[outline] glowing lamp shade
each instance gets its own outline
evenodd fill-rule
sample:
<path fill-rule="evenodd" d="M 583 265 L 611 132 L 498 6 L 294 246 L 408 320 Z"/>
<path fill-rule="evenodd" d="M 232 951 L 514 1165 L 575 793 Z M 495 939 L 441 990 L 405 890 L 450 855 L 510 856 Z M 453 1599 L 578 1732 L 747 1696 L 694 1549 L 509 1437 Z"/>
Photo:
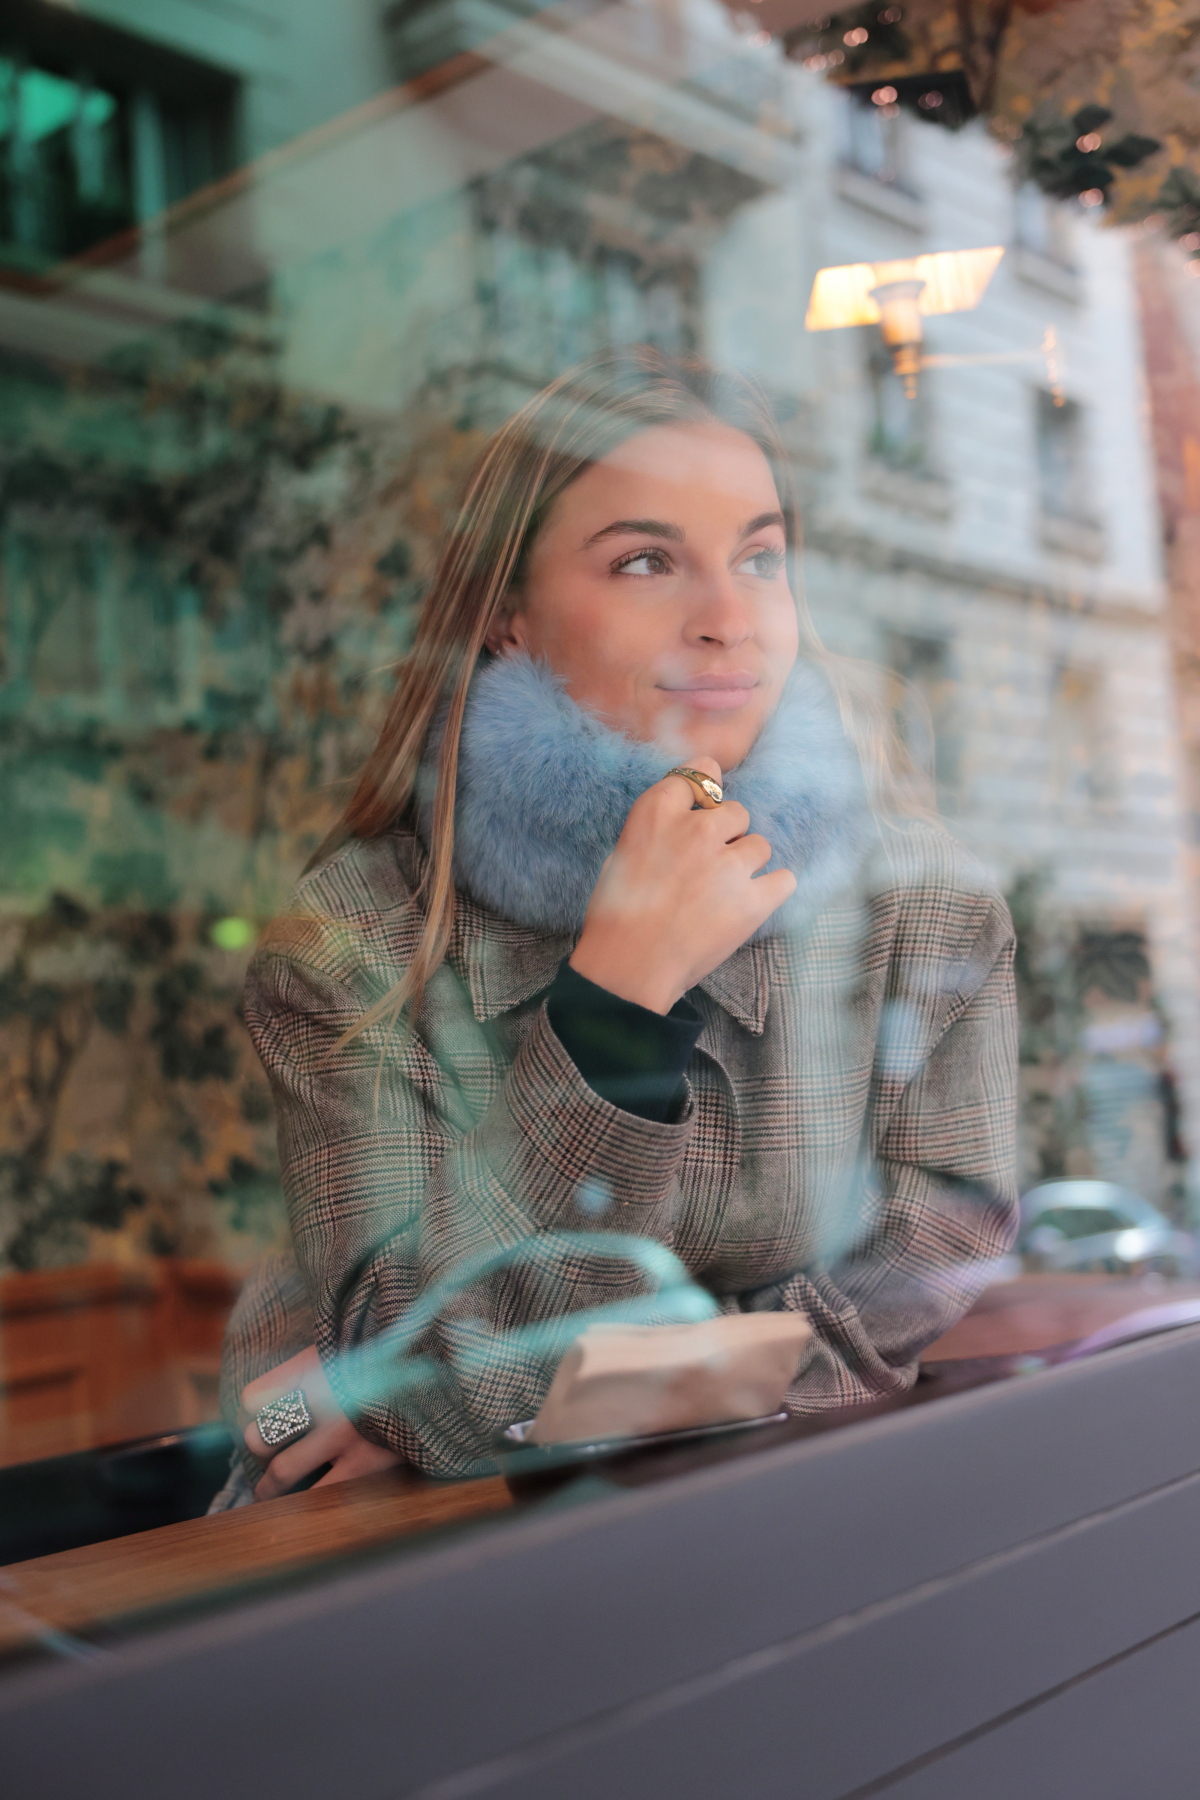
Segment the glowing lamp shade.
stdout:
<path fill-rule="evenodd" d="M 907 397 L 915 398 L 917 376 L 920 367 L 923 336 L 920 307 L 926 284 L 919 278 L 883 282 L 871 290 L 870 297 L 877 306 L 882 339 L 891 354 L 896 373 L 902 378 Z"/>
<path fill-rule="evenodd" d="M 908 393 L 914 394 L 922 340 L 922 317 L 973 309 L 979 302 L 1004 251 L 1002 245 L 983 248 L 932 253 L 904 260 L 846 265 L 821 269 L 815 277 L 805 321 L 807 329 L 817 331 L 877 323 Z"/>

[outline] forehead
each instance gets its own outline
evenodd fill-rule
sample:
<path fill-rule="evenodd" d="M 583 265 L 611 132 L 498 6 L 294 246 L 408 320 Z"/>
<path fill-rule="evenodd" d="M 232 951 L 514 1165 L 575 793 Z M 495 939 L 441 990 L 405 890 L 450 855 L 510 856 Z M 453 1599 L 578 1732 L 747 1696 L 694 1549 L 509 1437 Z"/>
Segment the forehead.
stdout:
<path fill-rule="evenodd" d="M 763 451 L 748 434 L 715 421 L 655 426 L 637 433 L 586 469 L 561 498 L 572 511 L 603 509 L 626 498 L 646 498 L 653 492 L 661 495 L 676 507 L 718 506 L 742 518 L 758 512 L 776 509 L 779 504 L 773 475 Z"/>

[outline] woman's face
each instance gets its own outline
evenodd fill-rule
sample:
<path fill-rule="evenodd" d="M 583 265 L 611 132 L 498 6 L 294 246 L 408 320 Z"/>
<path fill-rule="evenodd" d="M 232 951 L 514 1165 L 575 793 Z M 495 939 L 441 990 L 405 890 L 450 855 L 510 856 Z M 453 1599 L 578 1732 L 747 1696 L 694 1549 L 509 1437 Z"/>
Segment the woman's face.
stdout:
<path fill-rule="evenodd" d="M 510 612 L 488 639 L 493 651 L 523 649 L 558 673 L 576 702 L 635 740 L 659 742 L 674 759 L 711 755 L 725 771 L 741 763 L 774 709 L 798 652 L 798 618 L 786 573 L 784 525 L 770 465 L 753 439 L 716 422 L 647 428 L 585 471 L 556 501 L 530 553 L 526 576 Z"/>

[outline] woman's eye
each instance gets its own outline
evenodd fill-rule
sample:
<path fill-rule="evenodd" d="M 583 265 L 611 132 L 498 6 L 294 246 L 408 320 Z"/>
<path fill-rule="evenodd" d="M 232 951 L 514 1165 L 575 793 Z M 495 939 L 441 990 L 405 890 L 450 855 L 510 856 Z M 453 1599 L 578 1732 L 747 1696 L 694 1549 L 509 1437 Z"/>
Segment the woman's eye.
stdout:
<path fill-rule="evenodd" d="M 664 552 L 657 550 L 644 550 L 618 562 L 614 567 L 618 573 L 638 575 L 656 575 L 669 574 L 671 570 L 670 558 Z"/>
<path fill-rule="evenodd" d="M 783 567 L 786 553 L 777 549 L 761 549 L 750 553 L 739 565 L 739 569 L 759 577 L 769 579 L 775 577 Z"/>

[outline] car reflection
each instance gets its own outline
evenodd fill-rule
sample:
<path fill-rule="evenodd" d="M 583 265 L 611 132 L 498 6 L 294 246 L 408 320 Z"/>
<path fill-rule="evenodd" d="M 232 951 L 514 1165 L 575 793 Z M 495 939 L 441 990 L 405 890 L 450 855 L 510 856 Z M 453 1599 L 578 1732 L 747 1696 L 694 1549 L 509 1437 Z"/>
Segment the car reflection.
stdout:
<path fill-rule="evenodd" d="M 1178 1228 L 1142 1196 L 1115 1183 L 1101 1180 L 1064 1179 L 1041 1183 L 1023 1196 L 1018 1247 L 1026 1269 L 1049 1271 L 1105 1271 L 1128 1274 L 1153 1272 L 1168 1276 L 1189 1276 L 1200 1270 L 1200 1257 L 1194 1237 Z"/>

